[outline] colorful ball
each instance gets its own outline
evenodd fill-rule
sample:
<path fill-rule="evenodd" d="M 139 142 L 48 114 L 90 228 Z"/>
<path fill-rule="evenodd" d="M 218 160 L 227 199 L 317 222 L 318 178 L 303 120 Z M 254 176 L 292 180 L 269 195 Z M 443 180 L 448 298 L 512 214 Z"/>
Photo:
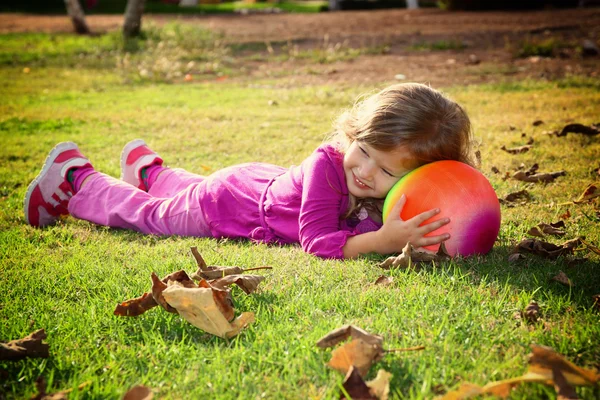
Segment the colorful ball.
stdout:
<path fill-rule="evenodd" d="M 449 232 L 451 236 L 445 243 L 447 251 L 452 256 L 458 255 L 467 256 L 474 254 L 484 254 L 491 250 L 498 235 L 501 219 L 500 207 L 497 195 L 489 182 L 482 173 L 470 166 L 461 162 L 448 160 L 434 162 L 420 167 L 407 174 L 395 184 L 386 197 L 383 209 L 383 218 L 384 222 L 393 207 L 404 193 L 406 197 L 406 202 L 401 213 L 401 219 L 407 220 L 423 212 L 436 208 L 440 208 L 440 213 L 426 221 L 423 224 L 447 217 L 452 221 L 425 236 L 434 236 Z M 425 247 L 436 252 L 439 248 L 439 244 Z"/>

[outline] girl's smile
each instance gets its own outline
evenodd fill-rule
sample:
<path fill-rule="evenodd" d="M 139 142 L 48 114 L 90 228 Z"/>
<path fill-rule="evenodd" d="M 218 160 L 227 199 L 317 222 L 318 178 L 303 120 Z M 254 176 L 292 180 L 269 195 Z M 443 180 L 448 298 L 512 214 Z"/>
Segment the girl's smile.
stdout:
<path fill-rule="evenodd" d="M 350 193 L 359 198 L 384 198 L 393 185 L 403 176 L 408 172 L 419 165 L 402 147 L 392 151 L 382 151 L 366 144 L 354 141 L 345 153 L 343 165 L 347 184 Z"/>

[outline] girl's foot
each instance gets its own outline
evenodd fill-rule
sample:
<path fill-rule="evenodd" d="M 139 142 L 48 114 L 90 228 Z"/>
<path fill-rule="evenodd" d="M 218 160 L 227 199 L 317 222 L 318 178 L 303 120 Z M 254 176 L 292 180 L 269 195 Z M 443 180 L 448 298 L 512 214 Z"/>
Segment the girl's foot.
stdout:
<path fill-rule="evenodd" d="M 24 211 L 26 222 L 32 226 L 43 227 L 54 223 L 60 215 L 68 215 L 68 203 L 73 194 L 72 186 L 67 180 L 67 174 L 74 168 L 92 167 L 88 159 L 82 155 L 75 143 L 71 142 L 61 142 L 52 149 L 45 162 L 41 171 L 28 187 L 24 201 Z"/>
<path fill-rule="evenodd" d="M 154 165 L 162 165 L 163 161 L 157 153 L 150 149 L 142 139 L 136 139 L 126 144 L 121 154 L 121 175 L 120 179 L 142 190 L 147 191 L 147 187 L 142 176 L 142 169 Z"/>

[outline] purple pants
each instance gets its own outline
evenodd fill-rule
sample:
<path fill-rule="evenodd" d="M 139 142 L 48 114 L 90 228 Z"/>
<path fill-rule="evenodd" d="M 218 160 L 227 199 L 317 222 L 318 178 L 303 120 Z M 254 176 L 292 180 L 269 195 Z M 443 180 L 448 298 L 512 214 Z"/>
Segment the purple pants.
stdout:
<path fill-rule="evenodd" d="M 129 229 L 148 234 L 208 237 L 212 236 L 201 209 L 198 193 L 199 184 L 206 178 L 178 169 L 165 169 L 147 192 L 102 173 L 97 173 L 90 176 L 84 187 L 70 199 L 68 210 L 72 216 L 98 224 L 112 227 Z"/>

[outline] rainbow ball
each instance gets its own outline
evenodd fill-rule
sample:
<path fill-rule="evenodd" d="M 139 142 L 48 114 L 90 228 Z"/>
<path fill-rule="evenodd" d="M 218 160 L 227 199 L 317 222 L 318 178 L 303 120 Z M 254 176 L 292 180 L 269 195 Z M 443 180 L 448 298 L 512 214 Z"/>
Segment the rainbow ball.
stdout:
<path fill-rule="evenodd" d="M 434 162 L 420 167 L 407 174 L 392 187 L 385 200 L 383 210 L 383 218 L 384 222 L 393 207 L 404 193 L 407 199 L 400 216 L 403 220 L 407 220 L 423 212 L 436 208 L 440 208 L 440 213 L 426 221 L 423 224 L 447 217 L 452 221 L 425 236 L 435 236 L 448 232 L 452 236 L 445 243 L 448 253 L 452 256 L 458 255 L 465 256 L 476 254 L 485 254 L 491 250 L 498 235 L 501 219 L 500 205 L 496 193 L 484 175 L 474 168 L 461 162 L 448 160 Z M 425 247 L 436 252 L 439 248 L 439 244 Z"/>

